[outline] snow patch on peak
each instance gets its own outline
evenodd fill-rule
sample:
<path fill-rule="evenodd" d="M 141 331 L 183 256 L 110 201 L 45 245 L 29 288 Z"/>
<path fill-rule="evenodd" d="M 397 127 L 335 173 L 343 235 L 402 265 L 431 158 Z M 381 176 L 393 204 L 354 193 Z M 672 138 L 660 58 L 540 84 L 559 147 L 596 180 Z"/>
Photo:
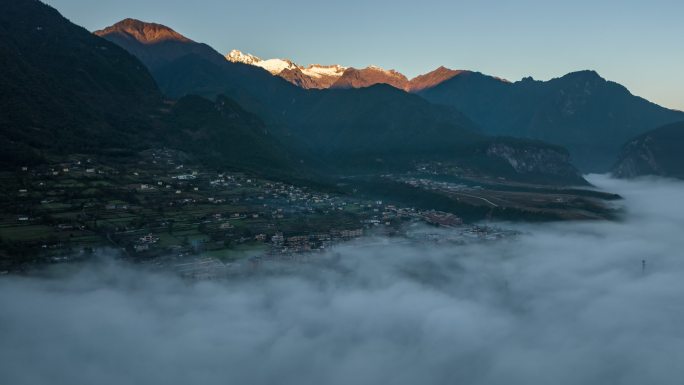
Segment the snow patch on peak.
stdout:
<path fill-rule="evenodd" d="M 264 60 L 250 54 L 244 53 L 238 50 L 231 50 L 225 57 L 228 61 L 242 63 L 260 67 L 268 71 L 274 75 L 278 75 L 287 70 L 299 70 L 306 76 L 318 80 L 326 78 L 340 78 L 344 72 L 348 67 L 337 65 L 326 65 L 312 64 L 306 67 L 297 64 L 287 59 L 270 59 Z"/>
<path fill-rule="evenodd" d="M 285 59 L 273 59 L 263 60 L 256 56 L 233 49 L 224 57 L 229 61 L 239 63 L 247 64 L 260 67 L 270 72 L 271 74 L 276 75 L 287 69 L 293 69 L 298 67 L 296 64 L 289 60 Z"/>
<path fill-rule="evenodd" d="M 263 60 L 253 55 L 246 53 L 244 53 L 238 50 L 234 49 L 229 52 L 225 57 L 229 61 L 236 63 L 242 63 L 246 64 L 255 65 Z"/>
<path fill-rule="evenodd" d="M 285 59 L 269 59 L 267 60 L 263 60 L 255 64 L 255 65 L 265 69 L 271 73 L 275 75 L 279 74 L 285 70 L 299 68 L 296 64 L 289 60 Z"/>
<path fill-rule="evenodd" d="M 348 67 L 337 65 L 330 65 L 326 66 L 315 64 L 309 66 L 305 68 L 300 68 L 302 72 L 307 76 L 314 78 L 331 77 L 341 77 L 344 72 Z"/>

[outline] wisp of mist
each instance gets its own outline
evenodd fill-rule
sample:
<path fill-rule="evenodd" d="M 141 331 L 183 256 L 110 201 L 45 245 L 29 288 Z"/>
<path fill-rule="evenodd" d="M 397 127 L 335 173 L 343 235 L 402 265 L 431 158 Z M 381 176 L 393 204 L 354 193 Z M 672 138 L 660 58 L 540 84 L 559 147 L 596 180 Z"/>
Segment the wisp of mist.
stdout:
<path fill-rule="evenodd" d="M 337 247 L 334 252 L 320 256 L 321 262 L 296 264 L 280 272 L 269 271 L 218 281 L 190 283 L 170 274 L 148 272 L 134 266 L 113 262 L 90 263 L 61 273 L 0 277 L 0 384 L 35 384 L 345 384 L 679 384 L 684 377 L 684 223 L 684 182 L 657 179 L 622 181 L 592 175 L 593 184 L 624 196 L 625 216 L 622 221 L 508 225 L 521 233 L 512 239 L 463 245 L 412 243 L 396 239 L 378 239 Z"/>

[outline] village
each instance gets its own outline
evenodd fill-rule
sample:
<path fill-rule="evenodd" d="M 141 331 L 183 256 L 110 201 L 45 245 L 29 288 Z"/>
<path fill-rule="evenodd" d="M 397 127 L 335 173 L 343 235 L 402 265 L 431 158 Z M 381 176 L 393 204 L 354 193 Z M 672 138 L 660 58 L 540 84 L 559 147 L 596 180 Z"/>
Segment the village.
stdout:
<path fill-rule="evenodd" d="M 400 206 L 394 203 L 365 199 L 346 194 L 317 191 L 311 188 L 266 179 L 240 172 L 209 170 L 192 163 L 181 153 L 166 149 L 147 150 L 127 163 L 73 156 L 69 160 L 40 167 L 23 166 L 19 172 L 0 175 L 2 181 L 3 215 L 0 219 L 0 247 L 6 255 L 30 256 L 37 262 L 61 262 L 86 257 L 102 247 L 119 250 L 129 259 L 140 261 L 172 256 L 176 260 L 203 258 L 224 262 L 260 255 L 278 258 L 326 250 L 337 244 L 372 234 L 402 235 L 407 224 L 419 222 L 439 227 L 459 228 L 464 222 L 455 214 Z M 3 257 L 3 262 L 7 267 L 12 263 Z"/>

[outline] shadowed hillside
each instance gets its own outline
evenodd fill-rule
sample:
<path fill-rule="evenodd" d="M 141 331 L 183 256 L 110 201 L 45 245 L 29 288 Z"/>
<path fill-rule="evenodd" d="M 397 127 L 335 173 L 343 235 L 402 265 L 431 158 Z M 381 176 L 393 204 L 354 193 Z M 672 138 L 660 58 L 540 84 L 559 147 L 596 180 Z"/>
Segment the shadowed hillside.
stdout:
<path fill-rule="evenodd" d="M 657 128 L 629 141 L 625 144 L 616 164 L 613 169 L 613 173 L 618 177 L 627 178 L 649 175 L 654 175 L 684 179 L 684 154 L 682 146 L 684 142 L 684 121 Z"/>
<path fill-rule="evenodd" d="M 664 124 L 684 119 L 684 113 L 667 109 L 633 95 L 622 85 L 602 79 L 595 71 L 580 71 L 544 82 L 527 78 L 515 83 L 510 83 L 475 72 L 464 72 L 431 88 L 421 91 L 420 95 L 433 102 L 456 107 L 482 127 L 489 134 L 502 135 L 537 139 L 564 146 L 570 150 L 575 164 L 588 171 L 607 171 L 625 141 L 652 128 Z"/>
<path fill-rule="evenodd" d="M 4 3 L 0 15 L 0 48 L 3 71 L 0 71 L 0 129 L 1 143 L 0 160 L 12 167 L 44 161 L 45 156 L 61 156 L 77 152 L 101 155 L 111 152 L 131 153 L 157 146 L 169 146 L 186 151 L 218 167 L 246 168 L 256 172 L 289 172 L 291 161 L 288 154 L 267 131 L 260 119 L 245 111 L 230 99 L 222 97 L 215 103 L 196 97 L 182 100 L 170 109 L 163 102 L 161 93 L 147 69 L 137 58 L 118 46 L 96 36 L 64 19 L 57 11 L 36 0 L 18 0 Z M 166 41 L 166 35 L 153 27 L 154 41 Z"/>
<path fill-rule="evenodd" d="M 36 160 L 40 157 L 38 148 L 62 151 L 95 149 L 101 146 L 135 146 L 135 139 L 149 127 L 147 117 L 161 101 L 161 95 L 146 68 L 132 55 L 113 44 L 90 34 L 84 29 L 70 23 L 61 17 L 58 12 L 36 0 L 4 1 L 0 15 L 0 58 L 2 69 L 0 73 L 0 130 L 3 160 L 10 162 Z"/>

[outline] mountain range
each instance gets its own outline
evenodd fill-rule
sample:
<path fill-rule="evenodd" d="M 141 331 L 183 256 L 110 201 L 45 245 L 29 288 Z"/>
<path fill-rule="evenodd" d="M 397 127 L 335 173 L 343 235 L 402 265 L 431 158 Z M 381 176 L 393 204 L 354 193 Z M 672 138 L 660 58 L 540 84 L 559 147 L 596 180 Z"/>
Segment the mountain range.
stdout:
<path fill-rule="evenodd" d="M 248 71 L 247 68 L 263 70 L 274 77 L 307 90 L 364 88 L 384 83 L 405 92 L 416 94 L 435 105 L 452 107 L 464 115 L 484 134 L 539 140 L 565 147 L 570 151 L 572 162 L 583 171 L 607 172 L 617 157 L 623 144 L 635 136 L 662 125 L 684 120 L 684 112 L 667 109 L 632 94 L 620 84 L 606 80 L 593 71 L 579 71 L 546 81 L 537 81 L 529 77 L 515 82 L 469 70 L 454 70 L 443 67 L 409 80 L 399 72 L 372 66 L 361 69 L 339 65 L 324 66 L 316 65 L 302 66 L 286 59 L 272 59 L 266 60 L 235 50 L 224 57 L 228 63 L 245 67 L 227 72 L 244 72 L 243 79 L 225 79 L 225 71 L 212 69 L 196 60 L 199 56 L 221 68 L 221 55 L 187 38 L 177 39 L 176 56 L 185 60 L 174 63 L 178 67 L 166 72 L 158 70 L 154 63 L 168 56 L 163 47 L 168 44 L 143 44 L 134 40 L 136 30 L 128 31 L 131 21 L 124 21 L 97 34 L 121 45 L 146 63 L 166 94 L 177 97 L 187 93 L 197 93 L 212 97 L 226 92 L 246 107 L 269 120 L 273 119 L 290 126 L 303 123 L 298 117 L 305 115 L 310 93 L 302 93 Z M 181 79 L 175 75 L 181 70 L 192 71 Z M 169 28 L 165 36 L 177 36 L 176 32 Z M 152 55 L 161 59 L 151 60 L 145 55 Z M 265 83 L 269 91 L 262 93 Z"/>
<path fill-rule="evenodd" d="M 0 129 L 7 152 L 3 154 L 3 168 L 26 164 L 28 157 L 39 162 L 78 152 L 100 157 L 108 154 L 135 153 L 151 147 L 169 147 L 180 150 L 212 167 L 240 169 L 262 174 L 278 174 L 282 179 L 301 174 L 312 180 L 324 175 L 410 170 L 417 162 L 433 160 L 456 162 L 495 176 L 564 184 L 586 183 L 568 163 L 563 149 L 541 143 L 521 143 L 488 137 L 469 119 L 454 108 L 435 105 L 420 97 L 386 85 L 357 89 L 308 90 L 298 87 L 255 66 L 231 62 L 208 46 L 185 37 L 164 26 L 127 19 L 94 35 L 63 18 L 57 11 L 37 0 L 18 0 L 4 5 L 0 17 L 1 49 L 7 70 L 0 75 L 2 117 Z M 541 158 L 528 157 L 523 168 L 515 155 L 538 150 Z M 496 150 L 502 145 L 512 148 L 513 152 Z"/>
<path fill-rule="evenodd" d="M 606 172 L 618 156 L 623 143 L 636 135 L 661 125 L 684 120 L 684 112 L 670 110 L 633 95 L 623 86 L 606 80 L 593 71 L 579 71 L 548 81 L 539 81 L 529 78 L 514 82 L 472 71 L 454 70 L 443 67 L 410 80 L 397 71 L 383 69 L 375 66 L 359 69 L 339 65 L 335 68 L 347 68 L 341 73 L 336 73 L 337 80 L 327 83 L 329 88 L 361 88 L 379 84 L 387 84 L 405 91 L 418 94 L 433 103 L 453 106 L 473 120 L 486 134 L 536 139 L 564 146 L 570 150 L 574 163 L 585 171 Z M 293 79 L 287 71 L 279 71 L 277 67 L 271 67 L 270 72 L 304 88 L 325 88 L 325 85 L 307 86 L 305 74 Z M 268 63 L 284 62 L 280 59 L 257 62 L 241 59 L 242 55 L 235 55 L 231 60 L 253 65 Z"/>
<path fill-rule="evenodd" d="M 261 67 L 269 72 L 305 89 L 346 88 L 363 88 L 378 84 L 387 84 L 399 89 L 410 92 L 418 92 L 436 85 L 464 72 L 460 70 L 452 70 L 442 66 L 431 72 L 414 78 L 410 80 L 403 74 L 393 69 L 389 70 L 373 65 L 360 69 L 337 64 L 331 65 L 325 65 L 313 64 L 305 67 L 297 64 L 288 59 L 273 59 L 263 60 L 253 55 L 244 53 L 238 50 L 233 50 L 225 56 L 227 60 L 236 63 L 241 63 Z"/>
<path fill-rule="evenodd" d="M 494 162 L 503 173 L 519 174 L 508 161 L 500 164 L 501 158 L 494 159 L 496 152 L 486 152 L 487 143 L 509 141 L 503 138 L 493 139 L 483 134 L 477 124 L 453 107 L 434 104 L 419 96 L 390 85 L 374 83 L 369 87 L 360 87 L 356 73 L 397 76 L 395 72 L 372 67 L 362 70 L 347 69 L 329 89 L 305 89 L 271 73 L 303 68 L 288 61 L 266 61 L 235 51 L 227 58 L 213 50 L 206 50 L 204 45 L 185 37 L 175 41 L 173 55 L 168 51 L 170 41 L 147 43 L 135 39 L 137 31 L 148 29 L 145 22 L 125 20 L 95 34 L 118 44 L 135 55 L 146 64 L 165 95 L 175 98 L 194 93 L 209 98 L 225 95 L 235 100 L 246 109 L 262 117 L 271 128 L 271 132 L 289 147 L 320 160 L 317 164 L 326 166 L 326 173 L 343 170 L 375 168 L 382 169 L 405 168 L 421 159 L 458 160 L 487 168 Z M 584 183 L 573 170 L 566 175 L 576 183 Z M 169 28 L 166 36 L 175 36 L 176 32 Z M 523 145 L 517 141 L 510 141 L 512 146 Z M 427 77 L 422 79 L 434 82 L 434 78 Z M 165 65 L 156 65 L 164 60 Z"/>
<path fill-rule="evenodd" d="M 623 144 L 635 136 L 662 125 L 684 120 L 684 112 L 667 109 L 632 94 L 622 85 L 605 79 L 593 71 L 578 71 L 545 82 L 528 78 L 515 82 L 506 82 L 494 77 L 475 72 L 464 72 L 435 86 L 419 92 L 422 97 L 434 103 L 455 107 L 477 123 L 485 133 L 536 139 L 563 146 L 570 151 L 574 163 L 584 171 L 606 172 L 615 161 Z"/>
<path fill-rule="evenodd" d="M 3 162 L 40 161 L 46 154 L 88 149 L 141 148 L 152 145 L 169 145 L 195 154 L 210 163 L 259 171 L 276 169 L 307 173 L 314 169 L 323 174 L 407 169 L 422 161 L 446 161 L 507 178 L 569 184 L 586 183 L 569 163 L 571 156 L 577 165 L 585 162 L 594 168 L 608 168 L 602 163 L 628 139 L 659 125 L 684 119 L 682 112 L 669 110 L 632 95 L 622 85 L 604 80 L 593 71 L 576 72 L 544 83 L 527 78 L 514 83 L 475 72 L 441 68 L 410 80 L 400 73 L 372 66 L 362 69 L 340 66 L 300 66 L 287 60 L 264 60 L 235 51 L 226 56 L 165 26 L 128 19 L 92 34 L 64 19 L 58 12 L 36 0 L 21 0 L 5 5 L 0 19 L 1 49 L 6 70 L 0 76 L 2 114 Z"/>
<path fill-rule="evenodd" d="M 275 59 L 263 60 L 253 55 L 243 53 L 237 50 L 233 50 L 225 56 L 228 61 L 236 63 L 240 63 L 252 65 L 262 68 L 300 87 L 307 89 L 321 89 L 330 88 L 343 74 L 348 67 L 337 65 L 325 65 L 313 64 L 305 67 L 297 64 L 287 59 Z"/>

